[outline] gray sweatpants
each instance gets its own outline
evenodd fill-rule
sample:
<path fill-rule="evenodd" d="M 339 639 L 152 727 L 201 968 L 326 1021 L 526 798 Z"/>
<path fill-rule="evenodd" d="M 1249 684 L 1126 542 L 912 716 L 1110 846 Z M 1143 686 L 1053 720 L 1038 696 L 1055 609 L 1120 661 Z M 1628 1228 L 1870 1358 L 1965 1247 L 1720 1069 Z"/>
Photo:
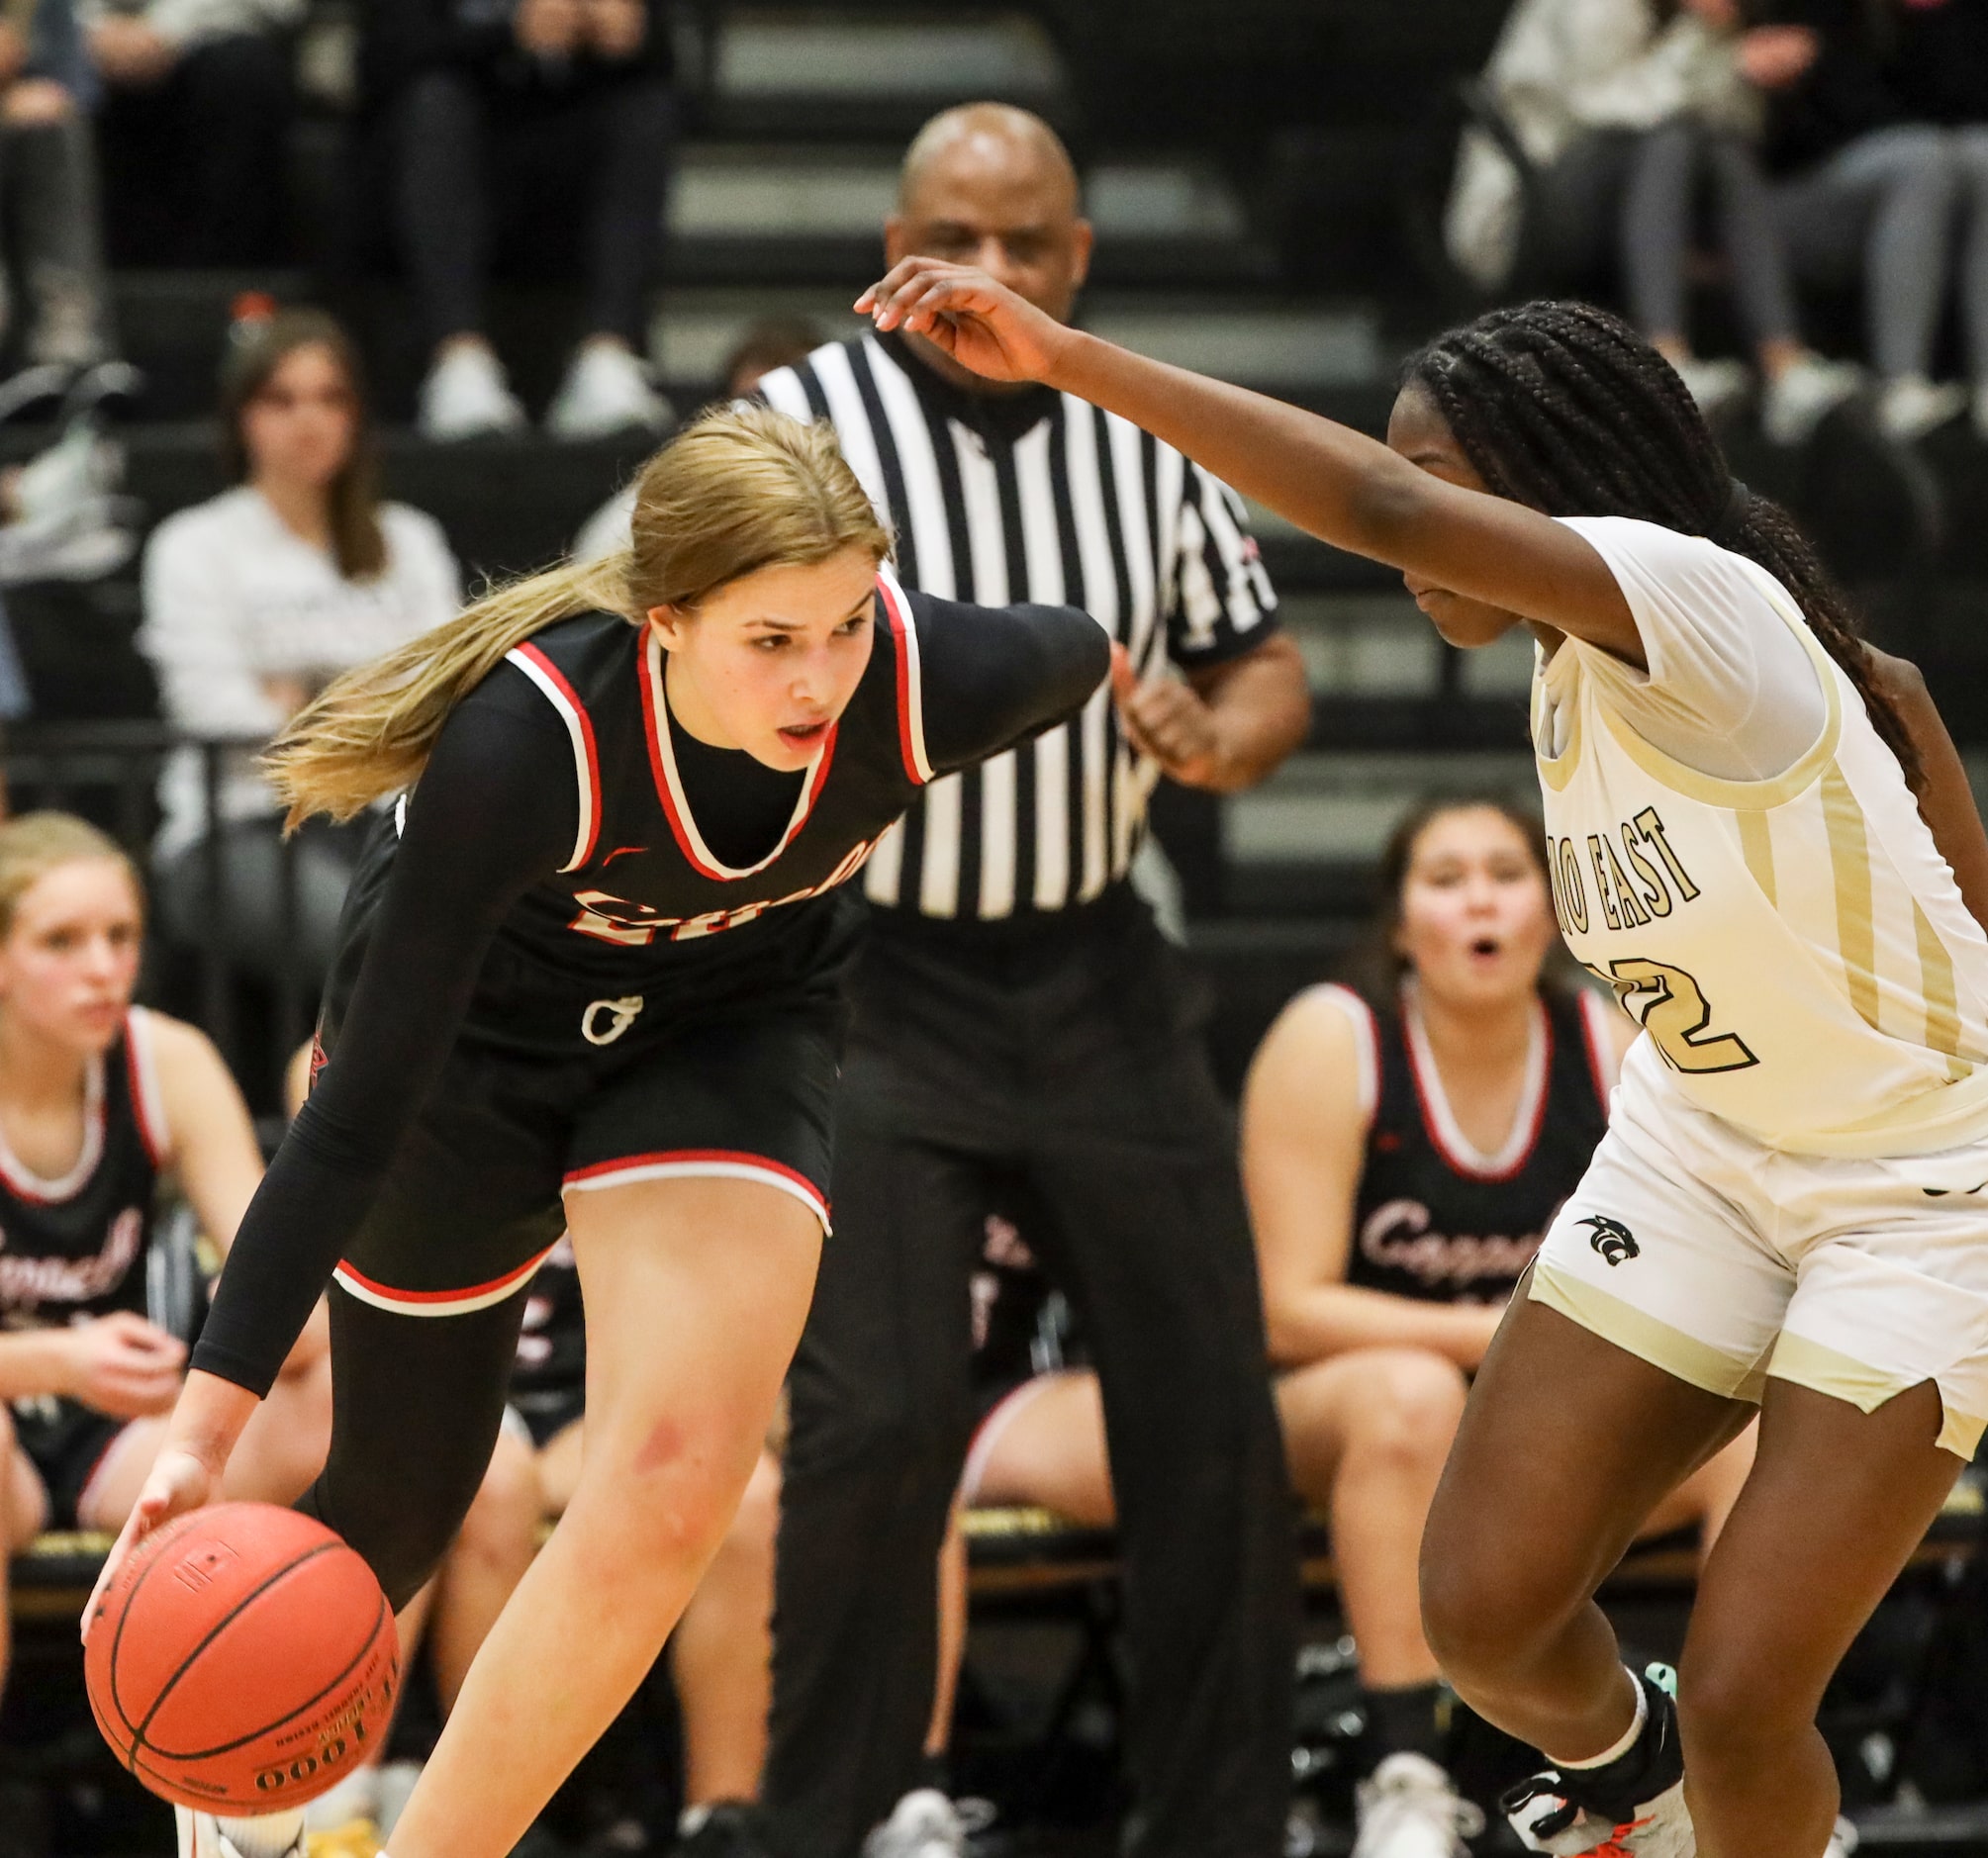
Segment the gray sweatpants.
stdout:
<path fill-rule="evenodd" d="M 1725 257 L 1742 325 L 1751 344 L 1794 337 L 1797 317 L 1764 178 L 1751 148 L 1744 139 L 1679 119 L 1645 132 L 1600 131 L 1582 138 L 1540 177 L 1537 235 L 1541 259 L 1555 272 L 1588 273 L 1614 259 L 1631 317 L 1650 336 L 1681 336 L 1687 333 L 1688 269 L 1702 199 L 1710 202 L 1719 248 Z"/>
<path fill-rule="evenodd" d="M 1798 280 L 1838 286 L 1862 284 L 1869 360 L 1884 378 L 1929 373 L 1945 288 L 1951 223 L 1957 182 L 1949 133 L 1929 125 L 1899 125 L 1858 138 L 1807 171 L 1776 182 L 1771 187 L 1772 214 Z"/>

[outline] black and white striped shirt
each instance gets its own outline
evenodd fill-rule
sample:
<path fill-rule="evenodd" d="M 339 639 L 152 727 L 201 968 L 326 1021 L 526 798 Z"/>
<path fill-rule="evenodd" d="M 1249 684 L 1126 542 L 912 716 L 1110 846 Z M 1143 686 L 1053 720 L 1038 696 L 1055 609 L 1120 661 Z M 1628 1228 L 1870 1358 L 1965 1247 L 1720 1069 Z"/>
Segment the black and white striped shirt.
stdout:
<path fill-rule="evenodd" d="M 1276 630 L 1275 599 L 1239 500 L 1226 486 L 1148 433 L 1076 398 L 1043 389 L 987 397 L 959 390 L 914 356 L 899 334 L 873 335 L 827 347 L 763 379 L 758 392 L 774 407 L 804 420 L 830 419 L 847 460 L 894 531 L 902 582 L 936 596 L 995 606 L 1019 601 L 1080 605 L 1125 646 L 1143 678 L 1167 660 L 1186 671 L 1212 666 L 1252 649 Z M 1129 871 L 1157 769 L 1123 742 L 1107 684 L 1076 720 L 980 766 L 936 781 L 870 859 L 865 885 L 873 903 L 941 918 L 1008 919 L 1089 901 Z"/>

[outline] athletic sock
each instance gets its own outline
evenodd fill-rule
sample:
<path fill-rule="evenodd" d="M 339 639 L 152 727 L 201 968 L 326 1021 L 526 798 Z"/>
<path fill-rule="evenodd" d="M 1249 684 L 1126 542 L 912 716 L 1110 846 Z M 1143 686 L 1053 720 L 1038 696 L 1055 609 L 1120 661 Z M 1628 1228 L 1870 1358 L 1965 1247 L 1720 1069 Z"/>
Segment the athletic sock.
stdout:
<path fill-rule="evenodd" d="M 1448 1697 L 1441 1683 L 1364 1689 L 1363 1696 L 1373 1767 L 1395 1753 L 1414 1753 L 1444 1766 L 1448 1739 Z"/>
<path fill-rule="evenodd" d="M 1581 1807 L 1619 1824 L 1632 1819 L 1639 1809 L 1672 1787 L 1682 1777 L 1682 1760 L 1672 1698 L 1656 1680 L 1647 1675 L 1634 1678 L 1638 1693 L 1637 1719 L 1625 1741 L 1583 1762 L 1564 1762 L 1549 1757 L 1561 1777 L 1561 1793 Z"/>
<path fill-rule="evenodd" d="M 936 1753 L 925 1752 L 920 1754 L 917 1773 L 917 1788 L 933 1790 L 950 1796 L 950 1764 L 948 1752 L 941 1751 Z"/>
<path fill-rule="evenodd" d="M 304 1828 L 305 1811 L 300 1808 L 280 1812 L 237 1818 L 218 1817 L 218 1828 L 242 1858 L 285 1858 L 299 1842 Z"/>

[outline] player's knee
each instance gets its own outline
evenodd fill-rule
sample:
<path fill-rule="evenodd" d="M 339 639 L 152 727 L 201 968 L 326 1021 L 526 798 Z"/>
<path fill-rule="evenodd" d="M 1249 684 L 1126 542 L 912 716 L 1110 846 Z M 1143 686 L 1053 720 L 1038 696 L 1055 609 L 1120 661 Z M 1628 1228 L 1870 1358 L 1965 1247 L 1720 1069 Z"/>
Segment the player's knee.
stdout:
<path fill-rule="evenodd" d="M 1567 1600 L 1521 1555 L 1500 1552 L 1490 1536 L 1465 1543 L 1450 1538 L 1433 1518 L 1424 1537 L 1419 1572 L 1420 1601 L 1425 1637 L 1445 1671 L 1457 1680 L 1494 1682 L 1500 1675 L 1528 1661 L 1560 1627 L 1568 1610 Z"/>
<path fill-rule="evenodd" d="M 1751 1770 L 1811 1731 L 1819 1696 L 1807 1694 L 1787 1681 L 1787 1669 L 1780 1659 L 1764 1660 L 1744 1650 L 1727 1648 L 1715 1635 L 1694 1633 L 1687 1658 L 1680 1660 L 1677 1702 L 1680 1735 L 1687 1768 L 1702 1772 L 1714 1766 L 1737 1763 Z"/>
<path fill-rule="evenodd" d="M 1354 1432 L 1366 1454 L 1376 1455 L 1402 1471 L 1424 1476 L 1438 1470 L 1447 1456 L 1463 1413 L 1467 1390 L 1462 1371 L 1449 1359 L 1419 1348 L 1377 1349 L 1370 1380 L 1358 1405 Z"/>

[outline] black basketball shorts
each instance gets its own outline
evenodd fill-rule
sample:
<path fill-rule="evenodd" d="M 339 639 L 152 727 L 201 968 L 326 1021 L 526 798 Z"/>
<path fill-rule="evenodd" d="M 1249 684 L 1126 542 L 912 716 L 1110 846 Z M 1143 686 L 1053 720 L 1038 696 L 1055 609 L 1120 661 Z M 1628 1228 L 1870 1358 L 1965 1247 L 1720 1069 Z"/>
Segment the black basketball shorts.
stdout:
<path fill-rule="evenodd" d="M 566 1228 L 565 1198 L 647 1180 L 717 1176 L 762 1182 L 803 1202 L 828 1230 L 833 1095 L 846 1013 L 834 992 L 808 986 L 703 1009 L 669 1001 L 569 999 L 570 1047 L 556 1053 L 541 1036 L 526 1051 L 472 1021 L 462 1033 L 368 1215 L 333 1274 L 352 1297 L 398 1314 L 443 1316 L 487 1308 L 522 1288 Z"/>

